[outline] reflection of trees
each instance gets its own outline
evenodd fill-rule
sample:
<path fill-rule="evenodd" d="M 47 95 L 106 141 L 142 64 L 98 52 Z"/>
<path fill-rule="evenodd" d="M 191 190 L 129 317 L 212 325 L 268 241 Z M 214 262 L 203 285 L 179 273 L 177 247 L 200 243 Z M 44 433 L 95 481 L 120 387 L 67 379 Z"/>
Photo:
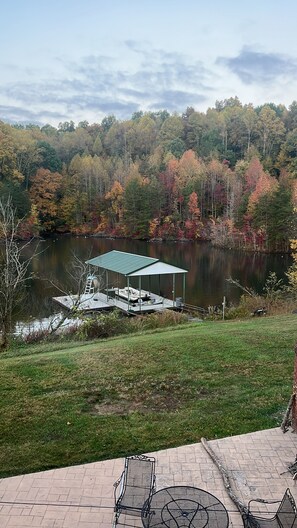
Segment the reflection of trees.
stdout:
<path fill-rule="evenodd" d="M 48 239 L 42 243 L 44 251 L 35 257 L 32 262 L 32 268 L 39 278 L 52 278 L 54 282 L 64 285 L 68 278 L 67 269 L 74 253 L 83 261 L 114 249 L 153 257 L 170 264 L 188 270 L 186 278 L 186 302 L 203 307 L 220 304 L 225 296 L 229 302 L 238 302 L 241 292 L 233 286 L 227 283 L 226 279 L 230 277 L 238 280 L 242 284 L 260 292 L 270 271 L 274 271 L 279 278 L 283 278 L 291 261 L 289 256 L 273 255 L 239 252 L 211 247 L 209 243 L 163 243 L 154 243 L 116 239 L 103 239 L 65 236 L 53 239 Z M 49 287 L 44 280 L 34 279 L 30 291 L 30 314 L 35 316 L 48 315 L 49 306 L 44 306 L 44 299 L 48 299 L 57 294 L 53 287 Z M 172 276 L 163 276 L 160 280 L 160 285 L 163 295 L 172 298 Z M 149 284 L 148 279 L 142 278 L 142 287 L 159 293 L 159 277 L 152 277 Z M 176 275 L 176 296 L 182 296 L 182 278 Z M 117 285 L 119 281 L 126 281 L 123 277 L 110 275 L 109 279 L 110 285 Z M 29 246 L 27 252 L 33 251 L 34 247 Z M 24 258 L 29 258 L 27 253 Z"/>

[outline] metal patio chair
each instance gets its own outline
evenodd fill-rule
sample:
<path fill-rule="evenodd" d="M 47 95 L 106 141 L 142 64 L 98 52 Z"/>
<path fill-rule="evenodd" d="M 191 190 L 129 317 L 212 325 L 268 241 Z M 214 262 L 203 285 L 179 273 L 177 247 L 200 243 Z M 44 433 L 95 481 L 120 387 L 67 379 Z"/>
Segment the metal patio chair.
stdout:
<path fill-rule="evenodd" d="M 297 514 L 295 501 L 290 492 L 288 487 L 281 501 L 258 499 L 252 499 L 248 504 L 248 512 L 242 514 L 243 522 L 245 528 L 297 528 Z M 273 517 L 261 517 L 256 514 L 251 513 L 250 504 L 253 502 L 257 502 L 265 504 L 279 503 L 279 507 Z"/>
<path fill-rule="evenodd" d="M 115 514 L 113 524 L 114 528 L 119 522 L 119 518 L 122 513 L 139 517 L 148 515 L 151 497 L 155 490 L 155 458 L 142 455 L 136 455 L 125 458 L 125 463 L 124 470 L 120 478 L 115 482 L 114 487 L 115 506 L 114 509 Z"/>

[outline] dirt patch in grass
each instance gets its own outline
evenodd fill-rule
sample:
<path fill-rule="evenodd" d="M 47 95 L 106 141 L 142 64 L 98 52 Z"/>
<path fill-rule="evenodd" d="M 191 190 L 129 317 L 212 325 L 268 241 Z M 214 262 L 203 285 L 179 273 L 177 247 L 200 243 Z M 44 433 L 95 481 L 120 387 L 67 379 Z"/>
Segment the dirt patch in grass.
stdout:
<path fill-rule="evenodd" d="M 122 380 L 117 386 L 110 384 L 99 390 L 94 388 L 84 393 L 86 401 L 83 411 L 94 415 L 126 415 L 135 412 L 145 413 L 154 412 L 173 412 L 183 406 L 186 402 L 207 397 L 208 390 L 202 387 L 198 389 L 193 383 L 186 382 L 182 383 L 173 378 L 162 380 L 163 381 L 148 379 L 125 384 Z"/>

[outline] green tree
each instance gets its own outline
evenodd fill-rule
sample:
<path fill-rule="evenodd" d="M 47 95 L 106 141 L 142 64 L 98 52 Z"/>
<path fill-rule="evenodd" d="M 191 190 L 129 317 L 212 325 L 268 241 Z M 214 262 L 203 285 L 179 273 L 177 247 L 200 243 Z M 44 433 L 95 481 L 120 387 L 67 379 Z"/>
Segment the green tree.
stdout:
<path fill-rule="evenodd" d="M 285 124 L 288 131 L 295 130 L 293 129 L 297 128 L 297 102 L 295 99 L 289 107 L 288 111 L 285 118 Z"/>
<path fill-rule="evenodd" d="M 13 208 L 18 219 L 27 217 L 30 212 L 31 206 L 28 192 L 24 189 L 22 187 L 20 183 L 14 180 L 4 181 L 0 186 L 0 193 L 2 201 L 6 203 L 10 200 Z"/>
<path fill-rule="evenodd" d="M 28 190 L 30 186 L 32 176 L 36 173 L 36 167 L 38 167 L 41 159 L 40 150 L 38 146 L 38 143 L 34 137 L 34 129 L 33 132 L 30 128 L 30 131 L 24 130 L 14 130 L 13 133 L 14 145 L 14 149 L 16 157 L 16 167 L 18 172 L 23 175 L 25 188 Z M 40 132 L 38 128 L 38 136 Z"/>
<path fill-rule="evenodd" d="M 293 213 L 293 209 L 291 189 L 286 186 L 287 185 L 280 184 L 277 189 L 266 202 L 267 218 L 267 231 L 268 247 L 270 251 L 287 252 L 290 246 L 291 229 Z"/>
<path fill-rule="evenodd" d="M 60 122 L 58 128 L 59 132 L 74 132 L 75 128 L 75 125 L 73 121 L 71 120 L 70 122 L 64 121 L 66 122 Z"/>
<path fill-rule="evenodd" d="M 253 136 L 255 134 L 257 127 L 258 116 L 253 107 L 251 104 L 244 106 L 243 118 L 243 122 L 246 129 L 247 135 L 247 152 L 251 151 L 250 150 Z"/>
<path fill-rule="evenodd" d="M 278 154 L 279 147 L 285 133 L 285 128 L 283 123 L 274 110 L 268 105 L 264 105 L 259 113 L 258 125 L 258 129 L 262 147 L 262 153 L 264 158 L 272 154 Z"/>
<path fill-rule="evenodd" d="M 290 246 L 292 253 L 293 263 L 289 268 L 287 273 L 286 274 L 288 278 L 289 282 L 289 287 L 296 297 L 297 293 L 297 239 L 291 239 L 290 242 Z M 296 208 L 295 215 L 297 215 L 297 210 Z"/>
<path fill-rule="evenodd" d="M 0 122 L 0 181 L 4 181 L 8 182 L 12 180 L 16 180 L 21 181 L 25 178 L 23 176 L 17 169 L 17 163 L 16 156 L 13 139 L 8 126 Z"/>
<path fill-rule="evenodd" d="M 280 169 L 286 167 L 292 174 L 297 174 L 297 128 L 295 128 L 288 133 L 286 139 L 283 143 L 278 157 L 278 166 Z"/>
<path fill-rule="evenodd" d="M 94 142 L 92 149 L 92 153 L 99 156 L 103 154 L 103 147 L 101 138 L 100 134 L 98 134 Z"/>
<path fill-rule="evenodd" d="M 37 147 L 39 151 L 40 160 L 39 161 L 39 166 L 49 170 L 52 172 L 61 172 L 62 168 L 62 163 L 58 156 L 56 151 L 54 147 L 45 141 L 37 141 Z"/>
<path fill-rule="evenodd" d="M 81 155 L 90 153 L 93 145 L 93 139 L 86 128 L 78 128 L 73 131 L 64 131 L 60 134 L 59 141 L 54 145 L 59 158 L 64 163 L 69 164 L 74 156 L 78 154 Z"/>
<path fill-rule="evenodd" d="M 41 128 L 41 132 L 47 136 L 52 137 L 57 136 L 58 132 L 56 128 L 51 125 L 47 124 Z"/>
<path fill-rule="evenodd" d="M 199 153 L 200 153 L 200 149 L 203 135 L 207 128 L 207 123 L 205 114 L 198 112 L 194 112 L 190 114 L 187 120 L 186 137 L 186 143 L 187 149 L 192 149 Z"/>
<path fill-rule="evenodd" d="M 183 141 L 184 132 L 184 128 L 182 118 L 177 115 L 172 115 L 167 118 L 163 123 L 160 130 L 159 135 L 159 140 L 165 149 L 168 151 L 170 150 L 169 145 L 175 140 L 179 140 Z"/>
<path fill-rule="evenodd" d="M 166 152 L 171 153 L 175 158 L 180 159 L 186 150 L 186 146 L 185 142 L 181 139 L 180 138 L 176 138 L 172 140 L 167 142 L 165 148 Z"/>
<path fill-rule="evenodd" d="M 158 130 L 155 122 L 149 115 L 145 114 L 139 119 L 135 125 L 135 131 L 136 135 L 135 142 L 135 154 L 139 157 L 147 156 L 152 152 L 156 146 L 157 134 Z"/>
<path fill-rule="evenodd" d="M 124 220 L 128 235 L 136 238 L 145 239 L 149 237 L 149 228 L 151 217 L 150 193 L 148 191 L 148 181 L 138 176 L 133 176 L 128 181 L 125 189 L 123 202 L 124 208 Z"/>

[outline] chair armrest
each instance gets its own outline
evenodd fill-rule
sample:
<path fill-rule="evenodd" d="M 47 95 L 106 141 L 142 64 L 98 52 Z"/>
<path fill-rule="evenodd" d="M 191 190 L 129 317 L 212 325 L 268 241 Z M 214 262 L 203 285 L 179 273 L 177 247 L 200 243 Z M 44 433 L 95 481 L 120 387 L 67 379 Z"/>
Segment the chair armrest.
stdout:
<path fill-rule="evenodd" d="M 123 477 L 124 471 L 121 475 L 113 485 L 116 489 L 117 488 L 121 481 Z"/>
<path fill-rule="evenodd" d="M 265 503 L 270 504 L 282 502 L 279 500 L 268 500 L 259 498 L 257 499 L 251 499 L 249 502 L 249 504 L 254 501 L 255 502 Z"/>
<path fill-rule="evenodd" d="M 248 511 L 250 512 L 251 510 L 250 505 L 252 502 L 256 502 L 264 504 L 274 504 L 279 503 L 282 501 L 280 500 L 269 500 L 258 498 L 256 499 L 251 499 L 248 503 Z"/>
<path fill-rule="evenodd" d="M 123 481 L 125 471 L 123 471 L 121 475 L 113 485 L 114 487 L 114 494 L 115 504 L 117 501 L 117 489 L 118 487 Z M 122 490 L 121 490 L 119 495 L 120 495 Z"/>

